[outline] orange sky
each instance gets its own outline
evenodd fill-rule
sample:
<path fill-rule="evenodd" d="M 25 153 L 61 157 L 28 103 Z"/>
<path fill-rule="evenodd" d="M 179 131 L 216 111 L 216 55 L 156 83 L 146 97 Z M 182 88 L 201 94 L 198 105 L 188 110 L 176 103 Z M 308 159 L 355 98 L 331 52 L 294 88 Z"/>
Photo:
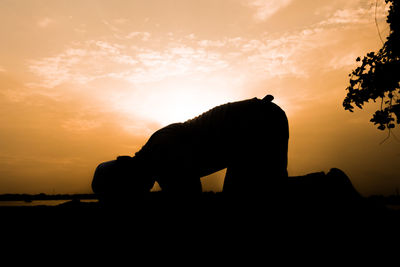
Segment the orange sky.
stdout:
<path fill-rule="evenodd" d="M 362 194 L 393 194 L 400 185 L 400 143 L 393 138 L 380 145 L 388 133 L 378 131 L 369 121 L 374 105 L 370 104 L 365 111 L 347 112 L 341 106 L 348 80 L 348 74 L 356 65 L 355 58 L 381 46 L 375 23 L 375 1 L 369 0 L 212 0 L 192 1 L 184 0 L 108 1 L 92 0 L 78 1 L 2 0 L 0 4 L 0 33 L 3 37 L 0 43 L 0 193 L 89 193 L 93 170 L 99 162 L 112 159 L 119 155 L 135 153 L 155 130 L 170 123 L 188 119 L 214 106 L 231 101 L 273 94 L 277 102 L 287 113 L 290 125 L 289 162 L 289 175 L 300 175 L 316 171 L 327 171 L 332 167 L 341 168 L 349 175 L 353 183 Z M 223 171 L 203 179 L 204 190 L 221 190 Z M 383 0 L 378 0 L 377 21 L 383 36 L 389 32 L 385 22 L 386 12 Z M 394 132 L 400 139 L 400 133 L 397 128 Z"/>

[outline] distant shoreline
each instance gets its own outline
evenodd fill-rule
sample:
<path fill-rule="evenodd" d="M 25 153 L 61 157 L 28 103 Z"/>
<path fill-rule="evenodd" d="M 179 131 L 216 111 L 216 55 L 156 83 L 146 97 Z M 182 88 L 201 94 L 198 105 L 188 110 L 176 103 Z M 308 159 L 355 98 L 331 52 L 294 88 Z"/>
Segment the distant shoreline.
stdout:
<path fill-rule="evenodd" d="M 95 194 L 49 194 L 41 193 L 39 194 L 0 194 L 0 201 L 20 201 L 29 202 L 41 200 L 92 200 L 97 199 L 97 198 Z"/>
<path fill-rule="evenodd" d="M 83 194 L 48 194 L 44 193 L 34 194 L 15 194 L 11 193 L 9 194 L 0 194 L 0 202 L 5 201 L 23 201 L 28 203 L 34 201 L 57 200 L 98 200 L 98 198 L 95 194 L 91 193 Z M 363 198 L 373 202 L 388 205 L 400 205 L 400 195 L 392 195 L 388 196 L 380 195 L 372 195 Z M 204 195 L 219 195 L 222 193 L 220 192 L 207 191 L 202 193 Z M 150 194 L 155 195 L 161 191 L 156 191 L 154 192 L 150 192 Z"/>

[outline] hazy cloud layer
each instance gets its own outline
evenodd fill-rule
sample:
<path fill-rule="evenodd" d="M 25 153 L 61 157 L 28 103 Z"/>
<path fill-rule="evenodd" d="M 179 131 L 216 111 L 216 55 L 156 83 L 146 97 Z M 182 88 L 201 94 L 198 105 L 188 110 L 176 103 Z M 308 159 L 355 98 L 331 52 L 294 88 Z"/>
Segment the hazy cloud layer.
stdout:
<path fill-rule="evenodd" d="M 281 9 L 289 5 L 294 0 L 250 0 L 246 2 L 248 3 L 247 4 L 255 9 L 255 12 L 254 17 L 256 20 L 263 21 L 267 19 Z"/>

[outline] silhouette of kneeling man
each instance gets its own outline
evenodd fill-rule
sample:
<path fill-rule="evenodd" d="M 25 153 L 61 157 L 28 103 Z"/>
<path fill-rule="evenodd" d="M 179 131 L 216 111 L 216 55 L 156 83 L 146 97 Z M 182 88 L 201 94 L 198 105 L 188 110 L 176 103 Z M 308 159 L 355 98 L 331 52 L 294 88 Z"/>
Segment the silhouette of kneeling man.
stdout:
<path fill-rule="evenodd" d="M 354 201 L 361 197 L 351 183 L 349 178 L 341 170 L 334 168 L 328 173 L 314 173 L 296 177 L 288 177 L 287 168 L 287 159 L 289 132 L 288 121 L 285 112 L 277 105 L 272 102 L 273 98 L 270 94 L 261 99 L 254 98 L 218 106 L 188 121 L 169 125 L 155 132 L 135 156 L 120 156 L 115 160 L 102 163 L 96 168 L 91 187 L 101 200 L 110 201 L 121 199 L 143 198 L 151 189 L 156 181 L 168 196 L 198 197 L 202 191 L 200 178 L 227 167 L 222 193 L 230 199 L 251 200 L 263 200 L 270 199 L 282 201 L 309 201 L 316 202 L 324 200 L 332 203 Z"/>
<path fill-rule="evenodd" d="M 272 102 L 274 96 L 268 95 L 261 99 L 255 98 L 226 104 L 218 106 L 188 121 L 169 125 L 155 132 L 141 149 L 133 157 L 127 156 L 120 156 L 115 160 L 101 163 L 96 169 L 92 183 L 92 190 L 102 199 L 114 199 L 120 196 L 142 196 L 150 191 L 156 180 L 164 193 L 189 197 L 199 195 L 202 191 L 200 178 L 225 168 L 227 168 L 223 189 L 226 195 L 249 195 L 270 194 L 287 179 L 287 155 L 289 132 L 287 118 L 284 111 L 277 105 Z"/>

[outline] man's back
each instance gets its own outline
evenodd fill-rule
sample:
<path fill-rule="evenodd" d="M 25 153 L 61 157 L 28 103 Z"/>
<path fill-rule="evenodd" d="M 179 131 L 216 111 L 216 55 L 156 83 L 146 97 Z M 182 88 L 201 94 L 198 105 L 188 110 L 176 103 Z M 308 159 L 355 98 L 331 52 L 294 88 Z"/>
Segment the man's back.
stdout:
<path fill-rule="evenodd" d="M 257 153 L 257 146 L 263 149 L 270 144 L 275 144 L 279 140 L 270 140 L 278 138 L 282 139 L 287 145 L 288 129 L 286 115 L 276 104 L 252 97 L 252 99 L 229 103 L 218 106 L 198 116 L 183 123 L 171 124 L 155 132 L 150 138 L 146 144 L 135 156 L 146 158 L 157 173 L 182 171 L 203 176 L 227 167 L 229 163 L 235 160 L 236 155 L 246 153 Z"/>

